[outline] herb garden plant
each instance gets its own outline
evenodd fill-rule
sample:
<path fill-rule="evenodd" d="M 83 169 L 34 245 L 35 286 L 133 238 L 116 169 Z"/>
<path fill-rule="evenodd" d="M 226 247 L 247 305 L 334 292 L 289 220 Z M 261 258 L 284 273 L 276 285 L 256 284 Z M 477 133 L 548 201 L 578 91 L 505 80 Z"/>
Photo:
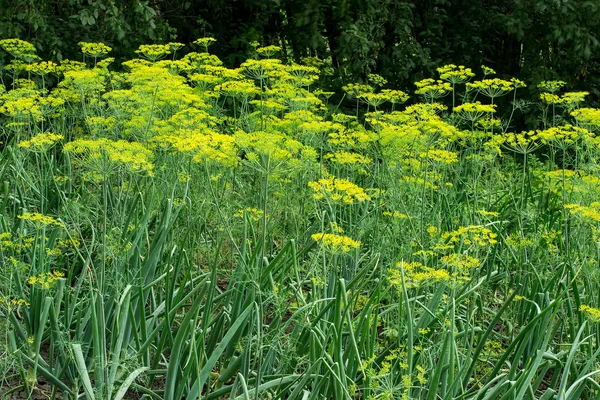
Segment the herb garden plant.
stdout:
<path fill-rule="evenodd" d="M 30 398 L 119 400 L 126 399 L 473 399 L 590 399 L 599 397 L 600 285 L 600 135 L 600 110 L 584 106 L 587 92 L 567 92 L 562 81 L 539 82 L 539 102 L 523 102 L 518 95 L 527 85 L 519 79 L 501 79 L 487 66 L 479 74 L 464 66 L 444 65 L 437 76 L 417 82 L 413 94 L 390 88 L 383 77 L 371 74 L 365 82 L 345 84 L 343 94 L 324 91 L 318 77 L 329 72 L 325 61 L 307 57 L 302 64 L 282 62 L 277 46 L 258 47 L 238 69 L 228 69 L 209 51 L 215 39 L 199 38 L 183 56 L 183 43 L 142 45 L 138 57 L 114 67 L 110 46 L 81 42 L 82 61 L 40 61 L 32 44 L 16 39 L 0 40 L 6 62 L 0 87 L 0 397 L 8 399 Z M 514 130 L 527 111 L 540 118 L 538 130 Z"/>

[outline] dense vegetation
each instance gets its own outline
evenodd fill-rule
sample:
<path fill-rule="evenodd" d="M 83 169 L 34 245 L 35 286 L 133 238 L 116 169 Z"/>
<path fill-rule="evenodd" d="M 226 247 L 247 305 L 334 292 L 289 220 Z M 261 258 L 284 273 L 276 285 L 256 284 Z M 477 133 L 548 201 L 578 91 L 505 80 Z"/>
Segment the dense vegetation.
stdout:
<path fill-rule="evenodd" d="M 300 63 L 280 60 L 281 46 L 253 44 L 240 68 L 227 68 L 209 49 L 220 47 L 213 38 L 202 38 L 189 45 L 199 51 L 183 53 L 183 43 L 141 45 L 135 57 L 118 65 L 106 44 L 81 42 L 82 61 L 41 61 L 31 43 L 16 39 L 0 40 L 6 63 L 0 88 L 0 207 L 0 390 L 4 398 L 177 399 L 574 399 L 599 397 L 600 283 L 600 178 L 600 110 L 584 105 L 588 92 L 565 90 L 565 81 L 548 80 L 529 85 L 518 79 L 499 79 L 491 67 L 442 66 L 430 77 L 417 81 L 410 93 L 394 89 L 382 75 L 367 74 L 363 83 L 346 83 L 336 94 L 320 86 L 335 73 L 328 62 L 305 56 Z M 521 93 L 537 93 L 535 101 L 522 101 Z M 537 129 L 515 130 L 515 126 L 529 123 Z"/>
<path fill-rule="evenodd" d="M 356 0 L 202 0 L 147 0 L 141 1 L 119 0 L 0 0 L 0 38 L 18 37 L 33 42 L 43 58 L 58 61 L 64 58 L 76 59 L 78 41 L 100 41 L 112 46 L 119 61 L 129 59 L 140 44 L 175 41 L 190 43 L 198 37 L 212 35 L 220 45 L 213 50 L 228 67 L 236 67 L 245 60 L 253 42 L 282 46 L 282 57 L 299 62 L 304 56 L 317 56 L 328 61 L 335 74 L 326 80 L 337 89 L 349 82 L 366 82 L 368 73 L 380 74 L 398 88 L 409 88 L 413 81 L 432 75 L 438 66 L 451 63 L 476 66 L 484 64 L 494 68 L 501 77 L 517 76 L 531 84 L 545 80 L 563 80 L 573 88 L 590 91 L 595 102 L 600 94 L 600 59 L 598 36 L 600 25 L 600 0 Z"/>

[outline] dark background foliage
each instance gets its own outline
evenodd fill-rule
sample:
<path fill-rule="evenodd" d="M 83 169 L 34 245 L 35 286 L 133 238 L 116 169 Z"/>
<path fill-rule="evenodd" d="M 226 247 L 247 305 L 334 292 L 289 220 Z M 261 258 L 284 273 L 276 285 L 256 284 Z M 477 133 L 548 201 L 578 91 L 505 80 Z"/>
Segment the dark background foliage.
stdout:
<path fill-rule="evenodd" d="M 361 81 L 370 73 L 379 73 L 397 88 L 410 88 L 413 81 L 433 75 L 435 67 L 448 63 L 462 64 L 476 69 L 483 63 L 497 70 L 500 76 L 516 76 L 530 82 L 558 78 L 567 82 L 569 89 L 586 89 L 596 100 L 600 95 L 600 57 L 598 38 L 600 34 L 600 0 L 259 0 L 0 0 L 0 38 L 15 37 L 31 41 L 38 47 L 40 56 L 48 59 L 79 58 L 78 41 L 102 41 L 114 47 L 113 57 L 131 57 L 140 44 L 172 41 L 176 40 L 187 44 L 202 36 L 214 36 L 219 42 L 212 50 L 229 66 L 236 66 L 248 56 L 251 42 L 257 40 L 263 45 L 274 44 L 282 45 L 284 57 L 299 60 L 305 56 L 331 57 L 334 73 L 332 82 Z"/>

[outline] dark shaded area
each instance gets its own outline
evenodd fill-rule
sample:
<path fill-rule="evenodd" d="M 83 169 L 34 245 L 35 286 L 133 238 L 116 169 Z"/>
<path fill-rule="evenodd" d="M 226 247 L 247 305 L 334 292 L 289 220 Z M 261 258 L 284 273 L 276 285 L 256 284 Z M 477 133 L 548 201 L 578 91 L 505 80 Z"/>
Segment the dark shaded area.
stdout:
<path fill-rule="evenodd" d="M 483 63 L 497 70 L 500 76 L 517 76 L 529 82 L 558 78 L 567 82 L 569 89 L 586 89 L 597 100 L 600 94 L 600 58 L 598 38 L 600 31 L 600 0 L 299 0 L 0 0 L 0 38 L 16 37 L 34 42 L 41 56 L 49 59 L 80 58 L 78 41 L 101 41 L 113 46 L 117 59 L 134 56 L 134 50 L 141 44 L 176 40 L 187 44 L 201 36 L 214 36 L 219 42 L 212 49 L 228 66 L 236 66 L 249 55 L 250 41 L 282 45 L 284 57 L 299 61 L 304 56 L 330 57 L 335 72 L 333 82 L 360 81 L 369 73 L 380 73 L 395 87 L 412 89 L 412 82 L 426 76 L 432 76 L 436 66 L 448 63 L 462 64 L 477 69 Z"/>

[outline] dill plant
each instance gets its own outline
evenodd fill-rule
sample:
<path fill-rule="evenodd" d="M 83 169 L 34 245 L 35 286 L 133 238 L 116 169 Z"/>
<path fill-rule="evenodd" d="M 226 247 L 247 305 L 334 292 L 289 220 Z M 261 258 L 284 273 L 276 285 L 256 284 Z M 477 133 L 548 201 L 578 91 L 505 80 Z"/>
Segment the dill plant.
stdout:
<path fill-rule="evenodd" d="M 123 72 L 112 71 L 108 45 L 81 42 L 83 56 L 94 58 L 94 65 L 66 60 L 57 65 L 37 59 L 33 45 L 14 39 L 0 41 L 11 62 L 0 90 L 0 122 L 2 126 L 0 218 L 0 312 L 2 319 L 2 395 L 40 395 L 47 381 L 49 398 L 120 400 L 127 396 L 171 400 L 203 398 L 372 399 L 550 399 L 594 398 L 598 396 L 600 224 L 598 167 L 600 119 L 597 108 L 584 107 L 586 92 L 566 92 L 561 82 L 544 82 L 537 109 L 544 129 L 512 130 L 522 80 L 487 78 L 495 72 L 484 66 L 481 81 L 469 67 L 452 65 L 439 67 L 439 77 L 417 81 L 416 100 L 405 107 L 409 94 L 390 87 L 382 76 L 370 75 L 367 83 L 347 83 L 342 90 L 351 100 L 352 116 L 327 104 L 331 94 L 318 86 L 326 64 L 308 57 L 302 65 L 278 60 L 279 46 L 254 46 L 253 57 L 231 70 L 208 51 L 215 39 L 203 38 L 193 43 L 202 50 L 177 58 L 182 43 L 142 45 L 138 51 L 140 58 L 123 62 Z M 513 96 L 508 108 L 495 99 Z"/>

